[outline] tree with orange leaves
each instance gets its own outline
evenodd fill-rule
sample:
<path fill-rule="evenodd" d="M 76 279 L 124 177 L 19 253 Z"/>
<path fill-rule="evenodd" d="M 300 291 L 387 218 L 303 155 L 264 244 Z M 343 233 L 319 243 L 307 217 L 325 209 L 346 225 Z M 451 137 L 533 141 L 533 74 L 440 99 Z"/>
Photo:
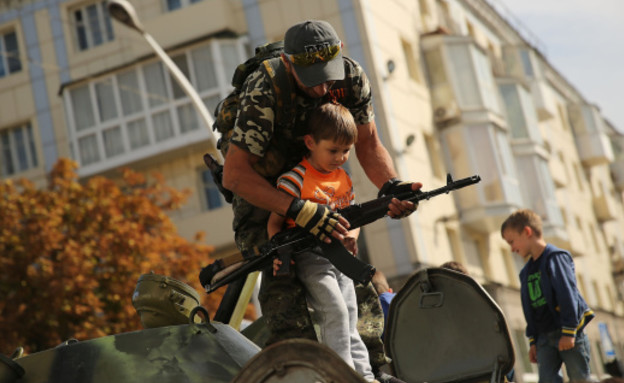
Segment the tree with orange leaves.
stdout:
<path fill-rule="evenodd" d="M 55 346 L 70 338 L 86 339 L 141 329 L 139 317 L 132 305 L 131 298 L 139 276 L 151 271 L 177 279 L 202 292 L 197 276 L 201 266 L 210 262 L 211 247 L 200 243 L 201 233 L 193 243 L 180 236 L 165 212 L 180 207 L 189 193 L 176 190 L 165 185 L 161 177 L 155 175 L 155 181 L 148 183 L 143 176 L 129 170 L 123 170 L 122 183 L 101 177 L 94 177 L 83 183 L 78 182 L 75 162 L 61 158 L 52 171 L 47 188 L 38 189 L 26 180 L 0 182 L 0 342 L 5 348 L 22 346 L 31 353 Z M 213 314 L 223 294 L 204 295 L 202 304 Z"/>

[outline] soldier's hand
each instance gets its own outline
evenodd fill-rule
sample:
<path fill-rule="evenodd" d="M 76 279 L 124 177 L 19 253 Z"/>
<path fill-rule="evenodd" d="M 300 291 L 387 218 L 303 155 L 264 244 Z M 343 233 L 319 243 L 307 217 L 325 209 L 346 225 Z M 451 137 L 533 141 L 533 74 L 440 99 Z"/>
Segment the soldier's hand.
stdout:
<path fill-rule="evenodd" d="M 346 219 L 326 206 L 309 201 L 305 201 L 298 199 L 294 199 L 289 208 L 286 214 L 287 217 L 294 219 L 296 224 L 308 231 L 321 240 L 327 243 L 331 243 L 330 236 L 342 241 L 348 232 L 349 223 Z"/>
<path fill-rule="evenodd" d="M 419 190 L 422 186 L 420 182 L 413 183 L 397 180 L 399 179 L 392 179 L 383 184 L 378 194 L 378 198 L 391 195 L 396 195 L 407 192 Z M 402 201 L 396 198 L 393 198 L 388 207 L 388 215 L 392 218 L 402 218 L 407 216 L 414 212 L 419 205 L 409 201 Z"/>

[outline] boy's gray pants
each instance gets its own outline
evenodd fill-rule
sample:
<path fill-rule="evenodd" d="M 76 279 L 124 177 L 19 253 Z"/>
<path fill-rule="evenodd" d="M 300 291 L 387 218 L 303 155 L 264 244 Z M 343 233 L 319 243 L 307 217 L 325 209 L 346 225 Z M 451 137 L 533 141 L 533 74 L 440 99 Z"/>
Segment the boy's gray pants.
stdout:
<path fill-rule="evenodd" d="M 296 271 L 297 275 L 304 285 L 307 291 L 306 297 L 309 305 L 314 309 L 315 313 L 314 317 L 320 329 L 320 341 L 332 349 L 348 364 L 364 377 L 365 381 L 373 381 L 374 377 L 369 360 L 368 351 L 359 334 L 357 328 L 358 315 L 356 297 L 353 281 L 338 270 L 324 257 L 320 256 L 317 252 L 312 251 L 294 256 Z"/>

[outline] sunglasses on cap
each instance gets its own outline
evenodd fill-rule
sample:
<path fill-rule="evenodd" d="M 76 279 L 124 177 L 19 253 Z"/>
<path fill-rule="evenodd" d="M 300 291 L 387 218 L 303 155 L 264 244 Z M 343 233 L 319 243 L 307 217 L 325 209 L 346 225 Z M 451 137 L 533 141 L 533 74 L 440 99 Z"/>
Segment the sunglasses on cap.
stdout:
<path fill-rule="evenodd" d="M 341 45 L 340 41 L 337 45 L 333 45 L 324 47 L 316 51 L 307 52 L 295 54 L 287 54 L 287 55 L 292 63 L 298 66 L 302 66 L 304 67 L 313 65 L 318 63 L 330 61 L 337 57 L 341 49 Z"/>

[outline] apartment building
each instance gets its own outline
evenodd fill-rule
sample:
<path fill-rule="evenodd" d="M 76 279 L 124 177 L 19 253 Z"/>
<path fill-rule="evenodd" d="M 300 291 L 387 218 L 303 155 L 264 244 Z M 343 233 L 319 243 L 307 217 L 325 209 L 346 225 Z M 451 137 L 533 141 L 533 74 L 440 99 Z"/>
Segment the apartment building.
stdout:
<path fill-rule="evenodd" d="M 423 182 L 425 191 L 445 185 L 447 172 L 457 179 L 478 174 L 483 181 L 474 186 L 421 203 L 417 213 L 403 220 L 381 220 L 364 228 L 361 243 L 363 257 L 387 275 L 396 288 L 415 270 L 453 260 L 464 263 L 473 277 L 487 288 L 504 312 L 513 334 L 518 382 L 536 381 L 536 367 L 528 362 L 517 275 L 523 263 L 499 236 L 501 220 L 519 207 L 529 207 L 543 216 L 547 240 L 574 253 L 579 286 L 598 316 L 587 331 L 592 341 L 593 371 L 597 378 L 605 374 L 598 322 L 603 322 L 613 337 L 618 358 L 624 359 L 624 213 L 622 195 L 624 188 L 624 136 L 600 114 L 599 108 L 575 89 L 574 80 L 562 77 L 544 55 L 537 40 L 528 37 L 485 0 L 133 0 L 133 4 L 146 32 L 161 45 L 190 81 L 210 112 L 231 90 L 230 80 L 235 66 L 251 55 L 256 45 L 281 39 L 288 26 L 308 18 L 329 20 L 343 39 L 346 54 L 361 63 L 373 84 L 377 128 L 401 178 Z M 215 135 L 143 36 L 109 17 L 105 1 L 54 0 L 0 1 L 0 179 L 27 177 L 39 185 L 58 158 L 69 157 L 80 163 L 79 174 L 82 179 L 98 175 L 116 178 L 120 167 L 128 167 L 147 174 L 158 172 L 174 187 L 193 190 L 188 203 L 172 215 L 181 233 L 190 238 L 198 231 L 205 231 L 207 242 L 215 246 L 219 255 L 234 251 L 231 209 L 220 196 L 201 157 L 214 150 Z M 349 164 L 360 202 L 374 198 L 377 192 L 355 160 Z"/>

